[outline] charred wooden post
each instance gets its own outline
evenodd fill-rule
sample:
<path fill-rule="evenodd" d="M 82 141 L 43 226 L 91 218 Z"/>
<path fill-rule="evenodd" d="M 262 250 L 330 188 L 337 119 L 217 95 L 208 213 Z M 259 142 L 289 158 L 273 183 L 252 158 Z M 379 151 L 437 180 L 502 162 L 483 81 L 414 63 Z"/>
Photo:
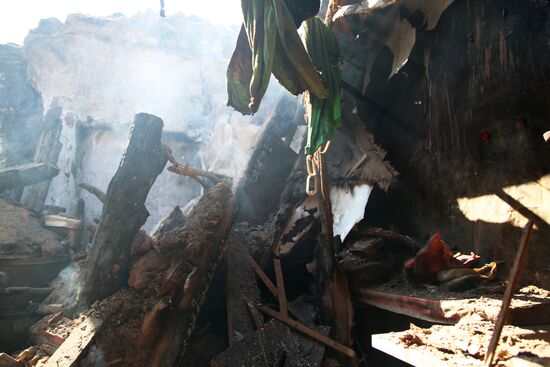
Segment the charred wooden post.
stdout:
<path fill-rule="evenodd" d="M 182 361 L 197 318 L 214 274 L 225 252 L 225 238 L 234 216 L 235 204 L 230 185 L 225 181 L 208 190 L 205 195 L 193 209 L 184 228 L 169 233 L 158 242 L 162 252 L 169 253 L 173 260 L 170 268 L 166 273 L 163 288 L 171 295 L 174 307 L 162 318 L 160 326 L 157 330 L 160 335 L 151 339 L 156 341 L 154 348 L 147 365 L 168 367 L 182 365 Z"/>
<path fill-rule="evenodd" d="M 117 170 L 109 185 L 99 224 L 92 243 L 92 249 L 86 263 L 82 286 L 77 302 L 81 306 L 86 306 L 96 300 L 110 295 L 125 284 L 128 277 L 130 252 L 135 235 L 144 223 L 149 214 L 144 204 L 148 193 L 156 178 L 162 171 L 167 162 L 167 158 L 161 142 L 163 123 L 161 119 L 152 115 L 140 113 L 135 118 L 130 137 L 130 142 Z"/>
<path fill-rule="evenodd" d="M 321 189 L 317 194 L 320 211 L 321 227 L 317 249 L 317 280 L 320 299 L 321 319 L 324 324 L 331 327 L 331 331 L 336 341 L 346 346 L 352 346 L 352 341 L 351 331 L 353 320 L 353 308 L 346 275 L 339 271 L 336 265 L 334 245 L 333 220 L 330 198 L 330 188 L 327 177 L 328 177 L 327 166 L 321 163 L 320 168 Z M 338 358 L 343 366 L 352 364 L 350 359 L 339 355 Z"/>
<path fill-rule="evenodd" d="M 62 111 L 62 107 L 53 107 L 47 113 L 44 120 L 45 125 L 44 130 L 41 135 L 35 153 L 33 162 L 38 163 L 46 163 L 56 166 L 62 147 L 62 143 L 58 140 L 61 134 L 62 126 L 61 115 Z M 25 207 L 39 213 L 42 211 L 44 204 L 50 185 L 51 179 L 25 188 L 22 193 L 21 204 Z"/>

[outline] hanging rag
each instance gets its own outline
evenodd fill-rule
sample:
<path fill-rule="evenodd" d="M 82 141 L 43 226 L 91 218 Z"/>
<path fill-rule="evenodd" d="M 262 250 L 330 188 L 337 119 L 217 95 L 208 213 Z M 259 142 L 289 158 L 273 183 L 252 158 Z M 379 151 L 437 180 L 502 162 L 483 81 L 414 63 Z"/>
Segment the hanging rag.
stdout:
<path fill-rule="evenodd" d="M 322 80 L 327 87 L 328 93 L 328 98 L 320 98 L 316 95 L 312 93 L 306 93 L 305 97 L 306 113 L 306 117 L 308 124 L 308 138 L 306 148 L 306 155 L 311 155 L 315 152 L 328 141 L 333 138 L 336 128 L 342 125 L 340 98 L 340 86 L 339 67 L 340 55 L 338 43 L 336 38 L 332 32 L 318 17 L 315 17 L 304 21 L 302 37 L 308 54 L 316 69 L 320 72 Z"/>
<path fill-rule="evenodd" d="M 296 29 L 295 21 L 286 6 L 283 0 L 241 0 L 244 20 L 227 73 L 228 104 L 243 114 L 252 114 L 256 112 L 267 89 L 271 74 L 275 76 L 283 87 L 293 94 L 297 95 L 307 90 L 313 95 L 320 99 L 326 98 L 328 93 L 319 75 L 308 56 Z"/>

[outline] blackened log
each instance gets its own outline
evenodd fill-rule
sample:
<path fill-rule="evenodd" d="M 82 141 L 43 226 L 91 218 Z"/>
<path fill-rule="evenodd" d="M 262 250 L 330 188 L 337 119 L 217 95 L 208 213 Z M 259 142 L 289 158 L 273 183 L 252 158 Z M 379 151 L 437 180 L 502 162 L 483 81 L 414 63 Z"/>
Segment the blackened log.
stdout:
<path fill-rule="evenodd" d="M 87 307 L 91 302 L 110 295 L 123 286 L 128 278 L 130 254 L 132 244 L 136 234 L 149 215 L 145 205 L 147 195 L 157 176 L 161 173 L 167 162 L 167 158 L 161 142 L 163 123 L 161 119 L 152 115 L 140 113 L 135 118 L 130 137 L 130 142 L 117 170 L 108 187 L 106 198 L 96 233 L 93 240 L 91 252 L 87 259 L 82 285 L 78 298 L 78 305 Z"/>
<path fill-rule="evenodd" d="M 44 130 L 41 135 L 33 159 L 34 163 L 46 163 L 56 166 L 62 147 L 62 143 L 58 140 L 61 134 L 62 126 L 61 115 L 62 111 L 62 107 L 53 107 L 47 113 L 44 120 L 45 125 Z M 25 207 L 39 213 L 43 210 L 44 203 L 49 190 L 51 179 L 25 188 L 22 193 L 21 204 Z"/>
<path fill-rule="evenodd" d="M 170 292 L 173 306 L 161 323 L 160 334 L 156 339 L 156 343 L 147 365 L 169 367 L 182 365 L 184 355 L 197 318 L 214 274 L 225 252 L 225 238 L 233 219 L 235 204 L 230 185 L 225 181 L 209 189 L 193 209 L 184 228 L 170 232 L 159 241 L 160 251 L 169 255 L 172 260 L 171 268 L 167 271 L 167 278 L 164 282 L 163 288 Z"/>
<path fill-rule="evenodd" d="M 0 169 L 0 192 L 7 190 L 20 188 L 38 183 L 53 178 L 59 173 L 59 169 L 53 165 L 42 163 L 29 163 L 18 166 Z"/>
<path fill-rule="evenodd" d="M 265 125 L 252 153 L 246 169 L 237 186 L 236 195 L 239 206 L 238 221 L 254 224 L 264 223 L 272 213 L 277 211 L 281 195 L 287 183 L 287 179 L 292 170 L 298 156 L 290 146 L 296 131 L 300 119 L 303 115 L 301 107 L 297 105 L 296 101 L 290 97 L 284 95 L 279 102 L 271 118 Z M 294 109 L 288 106 L 297 106 Z"/>

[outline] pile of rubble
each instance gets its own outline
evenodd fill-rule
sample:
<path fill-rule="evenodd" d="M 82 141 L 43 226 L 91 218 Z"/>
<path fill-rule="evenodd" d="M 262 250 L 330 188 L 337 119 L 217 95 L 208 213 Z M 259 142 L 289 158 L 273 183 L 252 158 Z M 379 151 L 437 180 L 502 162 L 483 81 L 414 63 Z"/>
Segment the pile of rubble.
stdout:
<path fill-rule="evenodd" d="M 328 162 L 331 172 L 334 224 L 329 230 L 340 234 L 327 242 L 322 199 L 305 195 L 305 167 L 300 156 L 290 149 L 291 139 L 280 139 L 290 132 L 275 119 L 268 122 L 252 156 L 243 179 L 233 184 L 229 178 L 179 164 L 161 141 L 162 121 L 152 115 L 141 114 L 136 116 L 127 151 L 106 193 L 84 185 L 105 204 L 97 226 L 87 226 L 94 240 L 75 259 L 70 276 L 64 275 L 52 283 L 53 289 L 40 308 L 51 311 L 31 328 L 32 347 L 15 356 L 12 365 L 78 365 L 169 366 L 182 363 L 211 364 L 215 366 L 296 365 L 349 365 L 359 360 L 361 347 L 353 337 L 353 294 L 360 298 L 361 290 L 407 274 L 402 280 L 419 284 L 433 281 L 455 268 L 461 268 L 459 277 L 476 278 L 478 283 L 493 280 L 495 268 L 464 269 L 479 260 L 477 256 L 456 254 L 436 234 L 423 249 L 414 239 L 391 231 L 355 224 L 363 218 L 352 210 L 361 195 L 360 185 L 389 187 L 396 174 L 360 123 L 350 118 L 334 141 L 334 153 Z M 149 234 L 140 229 L 147 215 L 144 205 L 148 190 L 167 162 L 171 161 L 170 171 L 192 177 L 205 188 L 204 194 L 189 212 L 185 214 L 177 207 Z M 262 153 L 275 150 L 292 151 L 295 163 L 284 171 L 274 155 Z M 262 182 L 268 182 L 279 191 L 274 194 Z M 378 177 L 379 181 L 367 181 L 365 177 Z M 337 185 L 348 177 L 347 186 Z M 273 168 L 282 174 L 273 178 Z M 294 135 L 300 130 L 294 125 Z"/>

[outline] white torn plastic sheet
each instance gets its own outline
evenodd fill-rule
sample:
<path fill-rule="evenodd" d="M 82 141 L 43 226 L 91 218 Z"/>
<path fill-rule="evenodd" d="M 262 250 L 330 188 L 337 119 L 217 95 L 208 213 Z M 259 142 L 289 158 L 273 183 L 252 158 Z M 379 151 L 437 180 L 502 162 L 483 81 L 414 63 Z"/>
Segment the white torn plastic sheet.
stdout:
<path fill-rule="evenodd" d="M 363 184 L 351 188 L 331 187 L 330 198 L 332 207 L 333 221 L 333 233 L 335 237 L 339 235 L 343 242 L 356 223 L 360 222 L 364 217 L 364 211 L 373 187 L 367 184 Z"/>
<path fill-rule="evenodd" d="M 386 44 L 393 54 L 393 60 L 392 69 L 388 79 L 394 75 L 405 65 L 414 46 L 416 39 L 416 31 L 407 20 L 402 20 L 400 21 L 396 20 L 393 31 L 390 34 L 386 42 Z"/>

